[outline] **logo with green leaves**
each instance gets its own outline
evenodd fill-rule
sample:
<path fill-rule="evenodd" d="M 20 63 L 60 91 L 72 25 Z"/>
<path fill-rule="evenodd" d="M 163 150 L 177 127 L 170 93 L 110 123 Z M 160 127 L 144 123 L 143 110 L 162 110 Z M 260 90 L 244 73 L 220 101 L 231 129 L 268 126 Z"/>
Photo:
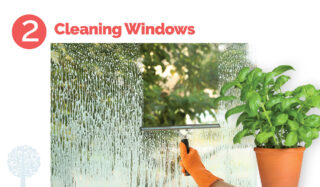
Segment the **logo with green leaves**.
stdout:
<path fill-rule="evenodd" d="M 309 147 L 314 139 L 318 138 L 320 127 L 320 116 L 314 114 L 308 115 L 309 110 L 316 107 L 320 109 L 320 91 L 310 84 L 300 86 L 292 91 L 283 92 L 281 88 L 291 77 L 282 74 L 295 68 L 287 65 L 282 65 L 269 72 L 263 72 L 259 67 L 252 70 L 248 67 L 241 69 L 235 80 L 224 84 L 220 91 L 220 95 L 215 102 L 224 101 L 230 101 L 235 99 L 239 99 L 244 103 L 228 110 L 225 115 L 226 121 L 230 115 L 241 113 L 237 119 L 236 126 L 242 125 L 243 129 L 237 133 L 233 139 L 234 143 L 240 143 L 242 138 L 246 136 L 255 136 L 255 143 L 257 147 L 272 148 L 292 148 L 302 146 Z M 230 88 L 240 89 L 241 93 L 239 97 L 235 96 L 225 95 Z"/>

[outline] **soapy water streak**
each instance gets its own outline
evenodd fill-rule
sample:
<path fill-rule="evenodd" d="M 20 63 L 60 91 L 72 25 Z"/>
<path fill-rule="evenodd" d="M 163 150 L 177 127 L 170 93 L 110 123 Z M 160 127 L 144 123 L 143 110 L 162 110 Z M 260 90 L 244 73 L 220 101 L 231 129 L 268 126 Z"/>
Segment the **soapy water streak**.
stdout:
<path fill-rule="evenodd" d="M 142 125 L 143 99 L 142 78 L 135 62 L 124 58 L 120 61 L 116 60 L 111 56 L 100 57 L 82 52 L 70 52 L 71 60 L 67 63 L 53 51 L 52 55 L 51 100 L 51 166 L 52 174 L 51 179 L 53 187 L 78 187 L 133 186 L 196 186 L 192 178 L 183 176 L 179 163 L 179 153 L 178 144 L 181 138 L 177 132 L 139 132 Z M 217 117 L 221 125 L 221 129 L 195 130 L 191 132 L 190 144 L 198 150 L 206 167 L 218 176 L 235 185 L 246 187 L 255 186 L 256 171 L 255 160 L 250 144 L 246 140 L 240 145 L 233 145 L 232 138 L 237 129 L 223 120 L 223 112 L 218 112 Z M 138 50 L 138 45 L 133 44 L 130 50 Z M 82 63 L 88 63 L 90 68 L 83 68 Z"/>

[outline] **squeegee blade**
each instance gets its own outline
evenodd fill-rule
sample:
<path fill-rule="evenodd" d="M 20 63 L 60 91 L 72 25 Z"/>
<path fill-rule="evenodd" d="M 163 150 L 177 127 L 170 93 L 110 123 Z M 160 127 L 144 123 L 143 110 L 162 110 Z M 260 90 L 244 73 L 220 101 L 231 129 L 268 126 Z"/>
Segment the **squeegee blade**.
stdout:
<path fill-rule="evenodd" d="M 190 125 L 182 125 L 170 126 L 166 126 L 150 127 L 140 127 L 140 130 L 143 131 L 159 131 L 170 130 L 174 130 L 191 129 L 197 129 L 214 128 L 220 128 L 220 124 L 194 124 Z"/>

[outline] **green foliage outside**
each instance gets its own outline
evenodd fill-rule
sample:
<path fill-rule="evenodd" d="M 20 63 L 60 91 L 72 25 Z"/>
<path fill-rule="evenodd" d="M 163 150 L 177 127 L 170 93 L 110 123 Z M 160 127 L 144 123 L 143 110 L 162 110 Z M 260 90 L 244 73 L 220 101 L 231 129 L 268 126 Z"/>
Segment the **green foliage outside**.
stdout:
<path fill-rule="evenodd" d="M 320 127 L 320 116 L 313 114 L 306 114 L 313 108 L 320 108 L 320 90 L 317 90 L 314 85 L 309 84 L 298 87 L 292 91 L 282 92 L 281 88 L 291 77 L 282 74 L 289 70 L 294 70 L 293 67 L 286 65 L 277 66 L 272 72 L 263 72 L 259 67 L 252 70 L 248 67 L 243 68 L 239 73 L 236 79 L 223 85 L 220 92 L 220 97 L 216 99 L 216 102 L 233 100 L 238 98 L 244 103 L 227 111 L 225 115 L 225 119 L 234 114 L 241 113 L 237 119 L 236 126 L 242 124 L 243 129 L 234 136 L 233 143 L 240 143 L 241 139 L 246 136 L 254 136 L 257 147 L 274 148 L 289 148 L 301 146 L 304 141 L 305 147 L 309 147 L 314 139 L 318 138 Z M 240 89 L 241 93 L 240 97 L 230 95 L 226 96 L 226 91 L 231 88 Z"/>
<path fill-rule="evenodd" d="M 218 88 L 218 72 L 228 74 L 230 69 L 226 66 L 227 71 L 223 72 L 219 67 L 223 64 L 228 65 L 228 63 L 238 62 L 243 68 L 243 62 L 246 58 L 246 44 L 141 44 L 140 47 L 142 62 L 145 68 L 143 72 L 144 88 L 144 126 L 161 126 L 182 125 L 186 123 L 187 114 L 192 120 L 197 119 L 198 123 L 202 121 L 199 115 L 208 113 L 214 117 L 212 110 L 217 108 L 212 98 L 205 89 L 210 90 L 213 94 Z M 171 66 L 175 67 L 170 72 L 172 75 L 176 73 L 180 77 L 172 89 L 168 91 L 163 87 L 168 81 L 167 77 L 160 76 L 157 72 L 157 68 L 161 68 L 161 73 Z M 222 51 L 221 47 L 226 47 Z M 221 61 L 222 58 L 227 61 Z"/>

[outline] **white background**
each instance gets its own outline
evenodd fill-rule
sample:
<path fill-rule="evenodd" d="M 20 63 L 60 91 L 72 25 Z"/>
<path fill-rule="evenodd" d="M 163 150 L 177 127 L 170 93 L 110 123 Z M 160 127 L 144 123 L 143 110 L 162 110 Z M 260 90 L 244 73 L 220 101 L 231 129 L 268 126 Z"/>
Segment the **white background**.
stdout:
<path fill-rule="evenodd" d="M 11 174 L 7 169 L 7 155 L 15 146 L 27 144 L 37 149 L 41 157 L 41 166 L 38 172 L 26 181 L 27 186 L 40 187 L 50 186 L 50 42 L 57 42 L 246 42 L 250 43 L 250 55 L 253 62 L 266 70 L 270 70 L 275 66 L 281 64 L 289 64 L 294 66 L 298 71 L 291 73 L 292 78 L 288 88 L 305 83 L 313 83 L 320 89 L 320 52 L 319 5 L 314 1 L 268 1 L 264 4 L 260 1 L 234 1 L 226 0 L 207 3 L 199 1 L 150 1 L 144 0 L 118 1 L 63 1 L 57 0 L 50 2 L 25 0 L 20 2 L 16 1 L 6 1 L 1 3 L 0 12 L 1 13 L 0 76 L 0 187 L 12 187 L 19 186 L 19 179 Z M 131 36 L 123 35 L 120 39 L 115 39 L 110 36 L 59 36 L 54 33 L 53 28 L 57 22 L 68 22 L 79 25 L 97 24 L 101 22 L 107 25 L 121 25 L 125 22 L 145 22 L 153 25 L 162 23 L 180 25 L 195 25 L 196 32 L 195 36 Z M 25 14 L 33 14 L 39 16 L 45 23 L 47 27 L 47 37 L 44 43 L 38 48 L 31 50 L 22 49 L 14 43 L 11 34 L 12 25 L 16 19 Z M 320 186 L 319 174 L 318 169 L 320 165 L 320 140 L 316 140 L 313 144 L 305 153 L 299 186 L 310 187 Z"/>

